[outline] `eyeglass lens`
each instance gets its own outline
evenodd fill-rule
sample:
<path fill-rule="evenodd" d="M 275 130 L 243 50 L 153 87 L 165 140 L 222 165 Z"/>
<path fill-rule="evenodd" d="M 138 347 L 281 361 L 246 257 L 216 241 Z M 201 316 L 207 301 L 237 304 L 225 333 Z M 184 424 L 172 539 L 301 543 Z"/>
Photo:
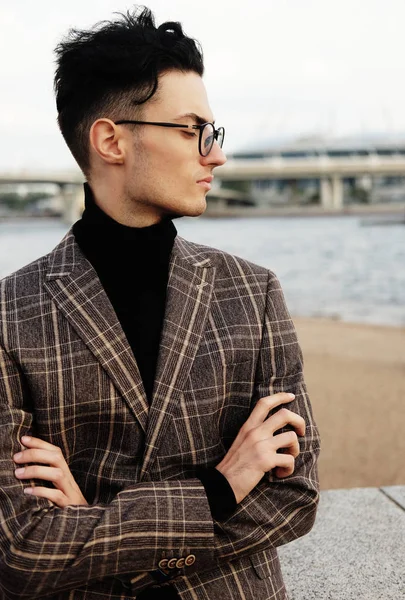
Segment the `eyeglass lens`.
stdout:
<path fill-rule="evenodd" d="M 207 156 L 211 150 L 214 140 L 214 128 L 212 124 L 208 123 L 204 126 L 202 131 L 201 140 L 201 153 L 203 156 Z"/>
<path fill-rule="evenodd" d="M 215 128 L 212 123 L 207 123 L 204 127 L 202 131 L 201 138 L 201 154 L 206 157 L 210 152 L 213 146 L 215 139 Z M 222 147 L 224 136 L 224 128 L 218 128 L 217 141 L 220 147 Z"/>

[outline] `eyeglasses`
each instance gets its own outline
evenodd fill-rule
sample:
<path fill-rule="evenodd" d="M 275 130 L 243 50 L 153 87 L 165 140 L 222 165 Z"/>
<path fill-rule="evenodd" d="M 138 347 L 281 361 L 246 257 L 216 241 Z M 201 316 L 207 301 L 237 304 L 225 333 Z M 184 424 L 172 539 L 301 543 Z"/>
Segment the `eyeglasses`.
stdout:
<path fill-rule="evenodd" d="M 225 133 L 225 131 L 223 127 L 216 129 L 213 123 L 204 123 L 200 125 L 190 125 L 159 122 L 151 122 L 135 120 L 119 120 L 115 122 L 116 125 L 125 124 L 134 124 L 151 125 L 170 128 L 182 128 L 195 129 L 199 130 L 199 135 L 198 148 L 201 156 L 205 157 L 211 152 L 215 139 L 222 149 Z"/>

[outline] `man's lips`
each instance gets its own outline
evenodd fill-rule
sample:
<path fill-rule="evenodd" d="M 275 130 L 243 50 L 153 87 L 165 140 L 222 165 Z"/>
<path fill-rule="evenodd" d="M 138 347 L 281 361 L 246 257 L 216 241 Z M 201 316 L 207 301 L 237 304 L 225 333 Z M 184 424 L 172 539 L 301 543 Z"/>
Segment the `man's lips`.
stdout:
<path fill-rule="evenodd" d="M 197 182 L 197 183 L 206 189 L 209 190 L 211 189 L 211 183 L 214 177 L 211 175 L 212 176 L 207 176 L 207 177 L 198 181 Z"/>

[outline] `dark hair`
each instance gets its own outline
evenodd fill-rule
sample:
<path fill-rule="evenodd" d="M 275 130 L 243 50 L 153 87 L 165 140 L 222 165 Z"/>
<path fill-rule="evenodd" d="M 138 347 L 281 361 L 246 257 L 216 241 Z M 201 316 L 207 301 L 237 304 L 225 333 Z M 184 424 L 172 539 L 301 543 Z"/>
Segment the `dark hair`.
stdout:
<path fill-rule="evenodd" d="M 113 119 L 134 117 L 134 107 L 138 107 L 150 99 L 157 92 L 159 75 L 169 70 L 192 71 L 202 76 L 204 71 L 202 51 L 197 41 L 185 36 L 180 22 L 165 22 L 156 28 L 153 14 L 147 7 L 135 7 L 132 11 L 122 14 L 115 20 L 101 22 L 89 31 L 72 29 L 56 48 L 57 66 L 54 83 L 58 116 L 58 123 L 64 139 L 82 170 L 87 176 L 89 169 L 89 134 L 92 123 L 98 118 L 107 117 Z"/>

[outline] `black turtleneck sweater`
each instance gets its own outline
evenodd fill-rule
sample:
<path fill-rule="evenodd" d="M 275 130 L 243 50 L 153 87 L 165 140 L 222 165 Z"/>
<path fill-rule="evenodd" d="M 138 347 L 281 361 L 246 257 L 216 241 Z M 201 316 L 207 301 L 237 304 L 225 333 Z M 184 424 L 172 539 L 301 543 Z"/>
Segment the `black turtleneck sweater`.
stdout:
<path fill-rule="evenodd" d="M 151 226 L 141 228 L 129 227 L 118 223 L 102 211 L 95 202 L 89 185 L 85 183 L 85 209 L 81 219 L 73 225 L 73 232 L 77 243 L 99 276 L 102 285 L 116 313 L 136 360 L 144 386 L 148 401 L 151 402 L 164 317 L 170 258 L 177 231 L 172 221 L 168 219 Z M 212 514 L 216 520 L 222 520 L 231 515 L 237 506 L 233 491 L 226 478 L 216 468 L 198 469 L 197 475 L 204 485 Z M 171 598 L 174 590 L 163 587 L 161 598 Z M 147 591 L 139 597 L 147 599 Z"/>
<path fill-rule="evenodd" d="M 81 220 L 74 225 L 73 230 L 76 240 L 85 255 L 96 271 L 115 311 L 131 348 L 135 356 L 149 403 L 151 402 L 165 307 L 169 261 L 177 231 L 170 219 L 151 226 L 142 228 L 129 227 L 118 223 L 107 215 L 95 204 L 89 186 L 85 184 L 85 210 Z"/>

